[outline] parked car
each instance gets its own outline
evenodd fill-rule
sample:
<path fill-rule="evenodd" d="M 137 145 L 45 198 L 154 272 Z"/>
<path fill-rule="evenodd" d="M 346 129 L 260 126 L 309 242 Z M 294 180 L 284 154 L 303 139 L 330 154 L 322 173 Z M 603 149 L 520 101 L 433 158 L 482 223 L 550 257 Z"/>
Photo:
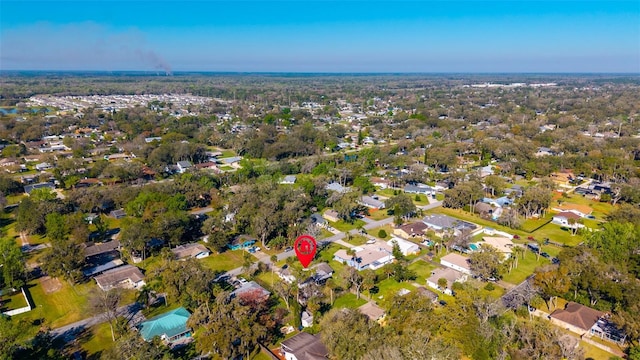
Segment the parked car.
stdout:
<path fill-rule="evenodd" d="M 551 262 L 554 264 L 559 264 L 560 262 L 560 260 L 559 259 L 554 257 L 554 258 L 551 259 Z"/>
<path fill-rule="evenodd" d="M 374 239 L 370 239 L 366 241 L 366 244 L 375 244 L 376 242 L 376 240 Z"/>
<path fill-rule="evenodd" d="M 287 252 L 292 251 L 293 249 L 293 247 L 289 246 L 285 248 L 284 251 Z"/>
<path fill-rule="evenodd" d="M 550 255 L 548 253 L 544 252 L 543 251 L 540 255 L 545 258 L 550 259 Z"/>

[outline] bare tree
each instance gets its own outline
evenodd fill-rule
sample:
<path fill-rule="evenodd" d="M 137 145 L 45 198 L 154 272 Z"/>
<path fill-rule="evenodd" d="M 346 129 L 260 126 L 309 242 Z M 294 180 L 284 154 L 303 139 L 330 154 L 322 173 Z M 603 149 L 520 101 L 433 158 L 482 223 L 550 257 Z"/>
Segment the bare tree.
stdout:
<path fill-rule="evenodd" d="M 109 323 L 113 342 L 115 340 L 115 336 L 114 327 L 116 323 L 118 315 L 118 307 L 122 299 L 122 291 L 119 287 L 108 291 L 97 290 L 90 295 L 89 302 L 90 308 L 94 314 Z"/>

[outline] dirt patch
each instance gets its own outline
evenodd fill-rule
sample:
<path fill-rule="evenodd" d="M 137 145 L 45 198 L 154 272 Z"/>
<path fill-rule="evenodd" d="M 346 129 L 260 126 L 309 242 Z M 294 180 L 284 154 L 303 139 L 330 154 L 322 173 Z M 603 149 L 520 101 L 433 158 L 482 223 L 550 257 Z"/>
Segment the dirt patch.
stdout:
<path fill-rule="evenodd" d="M 57 278 L 52 278 L 48 276 L 45 276 L 40 279 L 45 294 L 49 294 L 57 291 L 61 289 L 62 287 L 61 283 L 60 282 Z"/>

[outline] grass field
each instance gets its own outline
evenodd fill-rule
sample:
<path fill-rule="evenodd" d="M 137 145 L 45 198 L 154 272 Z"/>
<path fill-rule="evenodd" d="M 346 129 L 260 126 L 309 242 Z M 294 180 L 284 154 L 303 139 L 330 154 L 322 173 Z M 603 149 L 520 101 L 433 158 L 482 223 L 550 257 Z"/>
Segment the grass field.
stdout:
<path fill-rule="evenodd" d="M 369 218 L 376 221 L 384 219 L 390 216 L 391 215 L 387 215 L 387 210 L 385 209 L 370 209 L 369 212 Z"/>
<path fill-rule="evenodd" d="M 366 243 L 367 239 L 367 238 L 361 235 L 352 235 L 350 240 L 348 235 L 344 240 L 350 244 L 357 246 L 363 245 Z"/>
<path fill-rule="evenodd" d="M 506 282 L 516 285 L 523 281 L 534 272 L 535 268 L 545 265 L 550 263 L 550 261 L 542 257 L 539 257 L 539 260 L 536 260 L 536 255 L 532 252 L 527 250 L 524 254 L 524 259 L 519 257 L 518 262 L 518 267 L 513 269 L 512 269 L 511 273 L 505 273 L 502 279 Z"/>
<path fill-rule="evenodd" d="M 21 319 L 35 320 L 42 317 L 48 325 L 54 328 L 69 324 L 82 319 L 88 312 L 87 299 L 91 291 L 97 290 L 95 283 L 89 282 L 72 286 L 67 281 L 60 281 L 61 289 L 47 295 L 38 279 L 28 283 L 28 287 L 36 307 L 35 309 L 27 313 L 17 315 L 16 318 Z"/>
<path fill-rule="evenodd" d="M 417 277 L 415 281 L 416 282 L 422 285 L 426 285 L 426 279 L 431 276 L 431 272 L 437 268 L 437 266 L 431 263 L 429 263 L 423 260 L 417 260 L 417 261 L 409 265 L 409 269 L 416 273 Z"/>
<path fill-rule="evenodd" d="M 88 359 L 98 358 L 101 352 L 114 346 L 115 344 L 112 339 L 110 327 L 108 323 L 104 323 L 92 327 L 88 329 L 86 336 L 80 339 L 81 348 L 85 351 Z"/>
<path fill-rule="evenodd" d="M 416 200 L 416 194 L 406 194 L 412 199 L 413 203 L 417 206 L 424 206 L 429 204 L 429 201 L 426 195 L 420 194 L 417 195 L 419 200 Z"/>
<path fill-rule="evenodd" d="M 351 293 L 347 293 L 335 299 L 333 307 L 338 309 L 342 308 L 346 308 L 355 309 L 361 306 L 367 302 L 364 298 L 357 299 L 356 295 Z"/>
<path fill-rule="evenodd" d="M 407 282 L 400 283 L 392 278 L 388 278 L 390 279 L 385 279 L 379 282 L 377 286 L 378 288 L 378 292 L 372 296 L 372 300 L 376 301 L 381 307 L 388 309 L 393 305 L 393 299 L 402 289 L 406 289 L 410 291 L 414 291 L 415 287 L 411 283 Z"/>
<path fill-rule="evenodd" d="M 342 220 L 341 220 L 337 222 L 329 222 L 331 226 L 338 230 L 342 232 L 346 232 L 355 229 L 359 228 L 365 225 L 366 224 L 364 221 L 360 220 L 356 220 L 352 223 L 348 223 Z"/>
<path fill-rule="evenodd" d="M 16 293 L 8 297 L 3 296 L 2 307 L 4 311 L 8 310 L 12 310 L 24 307 L 28 305 L 21 291 L 17 291 Z"/>
<path fill-rule="evenodd" d="M 384 225 L 384 226 L 377 228 L 369 230 L 366 232 L 370 235 L 379 238 L 378 234 L 381 229 L 385 230 L 387 236 L 381 239 L 388 240 L 390 239 L 393 233 L 393 229 L 391 225 Z"/>
<path fill-rule="evenodd" d="M 219 254 L 211 255 L 207 257 L 200 260 L 203 265 L 216 272 L 228 271 L 235 268 L 242 266 L 244 261 L 243 258 L 244 251 L 240 250 L 233 251 L 229 250 Z"/>

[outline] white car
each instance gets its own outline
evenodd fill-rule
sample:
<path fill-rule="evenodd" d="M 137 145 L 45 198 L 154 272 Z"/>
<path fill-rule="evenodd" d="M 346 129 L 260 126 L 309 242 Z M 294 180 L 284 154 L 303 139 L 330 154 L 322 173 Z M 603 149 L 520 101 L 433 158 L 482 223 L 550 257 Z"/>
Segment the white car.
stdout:
<path fill-rule="evenodd" d="M 375 244 L 376 242 L 376 240 L 372 239 L 370 239 L 366 241 L 366 244 Z"/>

